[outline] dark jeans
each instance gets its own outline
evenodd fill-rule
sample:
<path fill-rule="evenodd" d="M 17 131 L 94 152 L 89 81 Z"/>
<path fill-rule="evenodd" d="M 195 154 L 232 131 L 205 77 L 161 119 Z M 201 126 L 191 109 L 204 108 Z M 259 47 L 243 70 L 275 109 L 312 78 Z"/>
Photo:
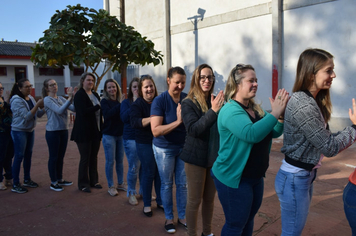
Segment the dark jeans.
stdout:
<path fill-rule="evenodd" d="M 219 199 L 223 208 L 226 220 L 225 224 L 222 229 L 221 236 L 235 236 L 240 235 L 247 236 L 251 236 L 253 232 L 254 218 L 260 207 L 262 202 L 263 196 L 264 182 L 263 178 L 241 178 L 241 180 L 238 188 L 233 188 L 229 187 L 222 183 L 215 177 L 211 170 L 212 177 L 213 177 L 218 194 Z"/>
<path fill-rule="evenodd" d="M 100 146 L 100 139 L 96 139 L 89 142 L 81 143 L 77 143 L 78 149 L 80 154 L 80 158 L 78 174 L 78 186 L 79 190 L 80 190 L 85 187 L 95 186 L 94 185 L 99 182 L 98 181 L 97 160 L 97 156 Z"/>
<path fill-rule="evenodd" d="M 12 179 L 12 159 L 14 155 L 14 151 L 13 142 L 11 136 L 11 134 L 6 132 L 0 132 L 0 182 L 4 181 L 3 180 L 3 176 L 7 179 L 9 180 Z M 4 176 L 3 174 L 3 169 L 5 173 Z"/>
<path fill-rule="evenodd" d="M 156 201 L 158 205 L 162 205 L 162 201 L 160 192 L 161 186 L 161 182 L 156 163 L 152 147 L 152 144 L 146 144 L 136 143 L 136 148 L 138 156 L 141 162 L 142 177 L 141 178 L 142 185 L 143 197 L 144 206 L 147 207 L 151 206 L 152 191 L 153 181 L 154 181 L 155 190 L 156 194 Z"/>
<path fill-rule="evenodd" d="M 352 236 L 356 236 L 356 185 L 355 185 L 350 182 L 349 182 L 345 188 L 343 194 L 344 209 L 346 217 L 348 221 L 352 231 Z"/>
<path fill-rule="evenodd" d="M 58 131 L 46 131 L 46 135 L 45 135 L 48 147 L 49 152 L 49 156 L 48 167 L 51 183 L 53 184 L 57 183 L 58 180 L 62 180 L 63 165 L 63 161 L 65 154 L 67 146 L 68 140 L 68 130 L 60 130 Z"/>
<path fill-rule="evenodd" d="M 11 131 L 11 135 L 13 140 L 14 146 L 14 158 L 12 170 L 13 180 L 13 184 L 15 185 L 19 184 L 19 175 L 22 161 L 23 159 L 24 176 L 24 180 L 31 180 L 30 175 L 31 162 L 33 145 L 34 145 L 34 131 L 30 132 L 20 131 Z"/>

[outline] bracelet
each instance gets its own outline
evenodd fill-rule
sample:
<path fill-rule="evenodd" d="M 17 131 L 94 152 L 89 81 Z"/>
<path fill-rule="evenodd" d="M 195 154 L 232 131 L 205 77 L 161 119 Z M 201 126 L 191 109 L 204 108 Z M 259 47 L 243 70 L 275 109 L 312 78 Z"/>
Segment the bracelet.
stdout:
<path fill-rule="evenodd" d="M 277 119 L 281 120 L 284 120 L 284 116 L 281 116 Z"/>

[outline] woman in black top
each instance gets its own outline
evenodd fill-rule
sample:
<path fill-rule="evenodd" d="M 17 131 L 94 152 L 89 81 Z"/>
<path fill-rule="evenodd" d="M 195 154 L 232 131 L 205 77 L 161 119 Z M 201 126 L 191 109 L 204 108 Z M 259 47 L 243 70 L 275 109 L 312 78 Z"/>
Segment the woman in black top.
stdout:
<path fill-rule="evenodd" d="M 95 75 L 87 72 L 81 76 L 79 87 L 81 88 L 76 93 L 74 99 L 74 104 L 76 112 L 76 116 L 71 136 L 71 140 L 75 141 L 78 147 L 80 154 L 80 159 L 78 175 L 78 187 L 80 191 L 91 193 L 90 187 L 99 188 L 103 187 L 98 183 L 97 160 L 97 156 L 100 146 L 101 137 L 102 117 L 99 95 L 93 90 L 95 83 Z"/>
<path fill-rule="evenodd" d="M 137 154 L 141 162 L 142 176 L 142 186 L 144 207 L 143 212 L 146 216 L 151 217 L 152 215 L 151 205 L 152 193 L 152 186 L 154 181 L 156 196 L 157 207 L 163 209 L 160 193 L 161 183 L 152 147 L 152 142 L 153 136 L 150 123 L 151 119 L 150 114 L 151 104 L 153 100 L 157 95 L 155 83 L 150 75 L 146 75 L 141 77 L 139 85 L 139 97 L 132 105 L 130 113 L 131 125 L 135 130 L 135 137 Z"/>

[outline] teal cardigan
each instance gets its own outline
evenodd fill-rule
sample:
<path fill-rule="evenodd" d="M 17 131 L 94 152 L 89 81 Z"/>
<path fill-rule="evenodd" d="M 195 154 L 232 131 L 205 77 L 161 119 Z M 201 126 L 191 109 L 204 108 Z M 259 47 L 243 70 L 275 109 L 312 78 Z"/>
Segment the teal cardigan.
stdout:
<path fill-rule="evenodd" d="M 247 113 L 239 104 L 231 100 L 221 108 L 218 118 L 218 129 L 220 136 L 220 146 L 217 158 L 212 168 L 213 173 L 218 180 L 227 186 L 233 188 L 238 188 L 242 174 L 250 154 L 250 152 L 254 144 L 262 141 L 272 130 L 272 137 L 275 138 L 280 136 L 283 132 L 283 123 L 278 122 L 274 116 L 265 111 L 265 116 L 260 120 L 254 123 L 250 119 L 249 115 Z M 271 139 L 270 146 L 272 143 Z"/>

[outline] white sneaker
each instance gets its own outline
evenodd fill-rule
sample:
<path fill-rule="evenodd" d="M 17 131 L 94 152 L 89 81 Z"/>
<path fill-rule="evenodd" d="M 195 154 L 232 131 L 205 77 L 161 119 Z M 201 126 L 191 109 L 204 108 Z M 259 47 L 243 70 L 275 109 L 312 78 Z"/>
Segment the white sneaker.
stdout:
<path fill-rule="evenodd" d="M 118 195 L 118 192 L 114 186 L 113 186 L 109 188 L 108 192 L 111 196 L 115 196 Z"/>
<path fill-rule="evenodd" d="M 130 194 L 129 197 L 129 202 L 130 204 L 136 206 L 134 205 L 138 205 L 138 202 L 135 195 L 134 194 Z"/>
<path fill-rule="evenodd" d="M 127 189 L 127 186 L 125 182 L 121 183 L 123 184 L 118 184 L 116 189 L 118 190 L 125 191 L 126 193 Z"/>
<path fill-rule="evenodd" d="M 2 181 L 1 183 L 0 181 L 0 190 L 6 190 L 7 188 Z"/>

